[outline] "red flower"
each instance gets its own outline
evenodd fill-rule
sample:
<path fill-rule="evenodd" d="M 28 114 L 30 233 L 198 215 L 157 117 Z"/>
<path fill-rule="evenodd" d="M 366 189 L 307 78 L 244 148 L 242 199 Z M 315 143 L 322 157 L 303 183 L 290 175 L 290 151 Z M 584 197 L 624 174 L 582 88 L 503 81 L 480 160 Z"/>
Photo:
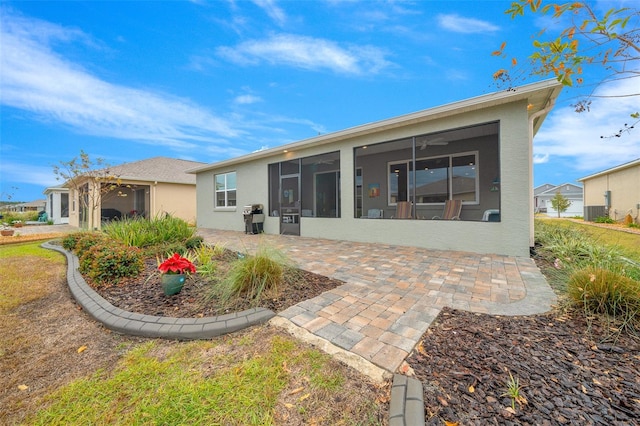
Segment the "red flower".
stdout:
<path fill-rule="evenodd" d="M 159 265 L 158 269 L 163 273 L 172 274 L 178 274 L 195 273 L 196 269 L 192 262 L 176 253 L 173 256 L 167 259 Z"/>

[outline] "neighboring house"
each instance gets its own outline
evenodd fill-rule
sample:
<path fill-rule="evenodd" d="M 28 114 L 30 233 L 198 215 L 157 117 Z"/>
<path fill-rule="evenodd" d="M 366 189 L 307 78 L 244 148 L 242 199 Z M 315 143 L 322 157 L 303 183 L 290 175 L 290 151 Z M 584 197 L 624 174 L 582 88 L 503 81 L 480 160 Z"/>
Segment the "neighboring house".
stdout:
<path fill-rule="evenodd" d="M 551 200 L 555 197 L 558 192 L 564 197 L 569 200 L 571 204 L 567 210 L 560 213 L 560 217 L 574 217 L 583 215 L 583 189 L 581 186 L 569 183 L 559 185 L 544 184 L 534 188 L 534 203 L 535 213 L 545 214 L 550 217 L 558 217 L 558 213 L 553 207 Z"/>
<path fill-rule="evenodd" d="M 38 199 L 40 200 L 35 200 L 30 202 L 8 205 L 7 210 L 15 212 L 26 212 L 37 211 L 39 212 L 45 209 L 46 200 L 42 199 Z"/>
<path fill-rule="evenodd" d="M 74 226 L 99 228 L 102 222 L 134 216 L 151 218 L 167 213 L 195 224 L 196 214 L 196 199 L 195 176 L 184 172 L 204 163 L 163 157 L 153 158 L 110 167 L 103 172 L 112 178 L 98 180 L 83 176 L 74 184 L 65 183 L 70 190 L 70 201 L 69 224 Z M 78 187 L 87 201 L 86 203 L 80 203 Z M 95 204 L 95 207 L 83 208 L 83 206 Z"/>
<path fill-rule="evenodd" d="M 621 221 L 630 213 L 636 224 L 640 222 L 640 158 L 632 161 L 594 174 L 578 179 L 584 186 L 584 220 L 593 221 L 598 217 L 607 216 L 617 221 Z"/>
<path fill-rule="evenodd" d="M 266 233 L 422 247 L 436 249 L 528 256 L 533 243 L 532 140 L 563 87 L 557 81 L 548 80 L 336 132 L 192 169 L 197 177 L 197 217 L 199 227 L 242 231 L 245 227 L 243 212 L 245 205 L 263 204 L 265 216 L 263 228 Z M 446 200 L 462 200 L 460 220 L 430 220 L 443 215 Z M 407 208 L 405 202 L 412 202 L 411 220 L 391 219 Z"/>
<path fill-rule="evenodd" d="M 45 189 L 44 194 L 47 197 L 45 211 L 47 216 L 46 219 L 51 221 L 55 224 L 69 224 L 69 189 L 65 187 L 59 186 L 57 187 L 50 187 Z"/>

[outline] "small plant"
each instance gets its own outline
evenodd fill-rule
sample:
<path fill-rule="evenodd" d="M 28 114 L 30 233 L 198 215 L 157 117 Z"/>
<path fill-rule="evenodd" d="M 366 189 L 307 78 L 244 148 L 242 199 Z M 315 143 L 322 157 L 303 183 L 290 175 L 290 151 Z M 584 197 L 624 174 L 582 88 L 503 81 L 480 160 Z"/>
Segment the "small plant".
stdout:
<path fill-rule="evenodd" d="M 184 274 L 195 273 L 196 269 L 195 265 L 188 259 L 182 256 L 178 253 L 174 253 L 173 255 L 165 260 L 159 264 L 158 269 L 161 273 L 166 274 Z"/>
<path fill-rule="evenodd" d="M 583 307 L 588 315 L 599 314 L 621 319 L 623 327 L 633 330 L 640 320 L 640 283 L 618 272 L 594 267 L 589 267 L 574 273 L 568 283 L 568 293 L 572 300 Z"/>
<path fill-rule="evenodd" d="M 607 216 L 602 216 L 604 217 L 599 217 L 595 218 L 594 223 L 612 224 L 616 222 L 611 218 Z"/>
<path fill-rule="evenodd" d="M 526 398 L 521 394 L 522 386 L 519 381 L 517 377 L 514 378 L 511 372 L 509 372 L 509 379 L 507 379 L 506 384 L 507 391 L 500 396 L 508 396 L 511 400 L 511 407 L 515 412 L 515 405 L 516 401 L 520 406 L 528 404 Z"/>
<path fill-rule="evenodd" d="M 203 276 L 209 278 L 213 277 L 216 270 L 216 264 L 214 260 L 215 254 L 216 253 L 215 248 L 206 244 L 203 244 L 198 247 L 191 250 L 190 255 L 195 261 L 198 266 L 198 273 Z"/>
<path fill-rule="evenodd" d="M 282 252 L 274 248 L 264 245 L 260 245 L 257 250 L 256 254 L 252 256 L 239 254 L 239 258 L 234 262 L 226 276 L 221 283 L 219 291 L 222 291 L 222 300 L 228 300 L 232 297 L 241 295 L 251 300 L 255 304 L 259 303 L 261 296 L 266 292 L 276 292 L 278 285 L 282 282 L 285 271 L 289 269 L 291 263 Z"/>

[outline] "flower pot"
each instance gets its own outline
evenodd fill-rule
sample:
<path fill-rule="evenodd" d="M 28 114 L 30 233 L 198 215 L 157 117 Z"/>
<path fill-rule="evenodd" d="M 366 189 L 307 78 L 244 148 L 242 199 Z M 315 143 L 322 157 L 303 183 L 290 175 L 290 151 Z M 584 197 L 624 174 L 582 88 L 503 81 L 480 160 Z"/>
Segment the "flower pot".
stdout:
<path fill-rule="evenodd" d="M 13 226 L 17 228 L 19 228 L 23 227 L 23 224 L 21 223 L 14 223 Z"/>
<path fill-rule="evenodd" d="M 186 276 L 183 274 L 163 274 L 161 278 L 162 286 L 165 295 L 173 295 L 179 293 L 182 289 L 185 282 Z"/>
<path fill-rule="evenodd" d="M 0 235 L 5 236 L 12 236 L 14 234 L 14 230 L 0 230 Z"/>

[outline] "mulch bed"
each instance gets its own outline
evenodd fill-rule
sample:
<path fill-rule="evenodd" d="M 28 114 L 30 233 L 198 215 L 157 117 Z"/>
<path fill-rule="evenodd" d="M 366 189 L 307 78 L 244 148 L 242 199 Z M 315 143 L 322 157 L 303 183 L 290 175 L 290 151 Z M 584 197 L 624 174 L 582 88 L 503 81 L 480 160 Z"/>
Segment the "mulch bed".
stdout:
<path fill-rule="evenodd" d="M 97 286 L 87 280 L 90 285 L 103 297 L 113 305 L 127 311 L 156 316 L 191 318 L 215 316 L 254 307 L 247 299 L 238 300 L 233 306 L 226 308 L 221 308 L 215 299 L 208 299 L 214 282 L 204 279 L 198 274 L 191 275 L 187 280 L 181 292 L 175 295 L 169 296 L 164 295 L 161 285 L 161 277 L 157 270 L 157 260 L 154 258 L 145 260 L 144 271 L 137 277 L 123 280 L 116 285 L 104 286 Z M 289 279 L 276 294 L 262 300 L 258 306 L 269 309 L 277 313 L 300 302 L 314 297 L 324 292 L 344 284 L 344 282 L 308 272 L 296 270 L 294 279 Z M 217 263 L 222 274 L 232 260 L 227 258 Z"/>
<path fill-rule="evenodd" d="M 545 425 L 639 425 L 640 414 L 640 345 L 638 340 L 624 335 L 614 343 L 599 343 L 593 338 L 606 332 L 591 324 L 591 334 L 587 333 L 588 325 L 580 312 L 561 315 L 557 312 L 528 317 L 503 317 L 444 309 L 430 327 L 407 360 L 424 387 L 425 411 L 428 425 L 442 425 L 448 422 L 464 425 L 510 424 Z M 524 398 L 511 409 L 511 399 L 505 395 L 510 372 L 521 384 L 520 395 Z"/>

